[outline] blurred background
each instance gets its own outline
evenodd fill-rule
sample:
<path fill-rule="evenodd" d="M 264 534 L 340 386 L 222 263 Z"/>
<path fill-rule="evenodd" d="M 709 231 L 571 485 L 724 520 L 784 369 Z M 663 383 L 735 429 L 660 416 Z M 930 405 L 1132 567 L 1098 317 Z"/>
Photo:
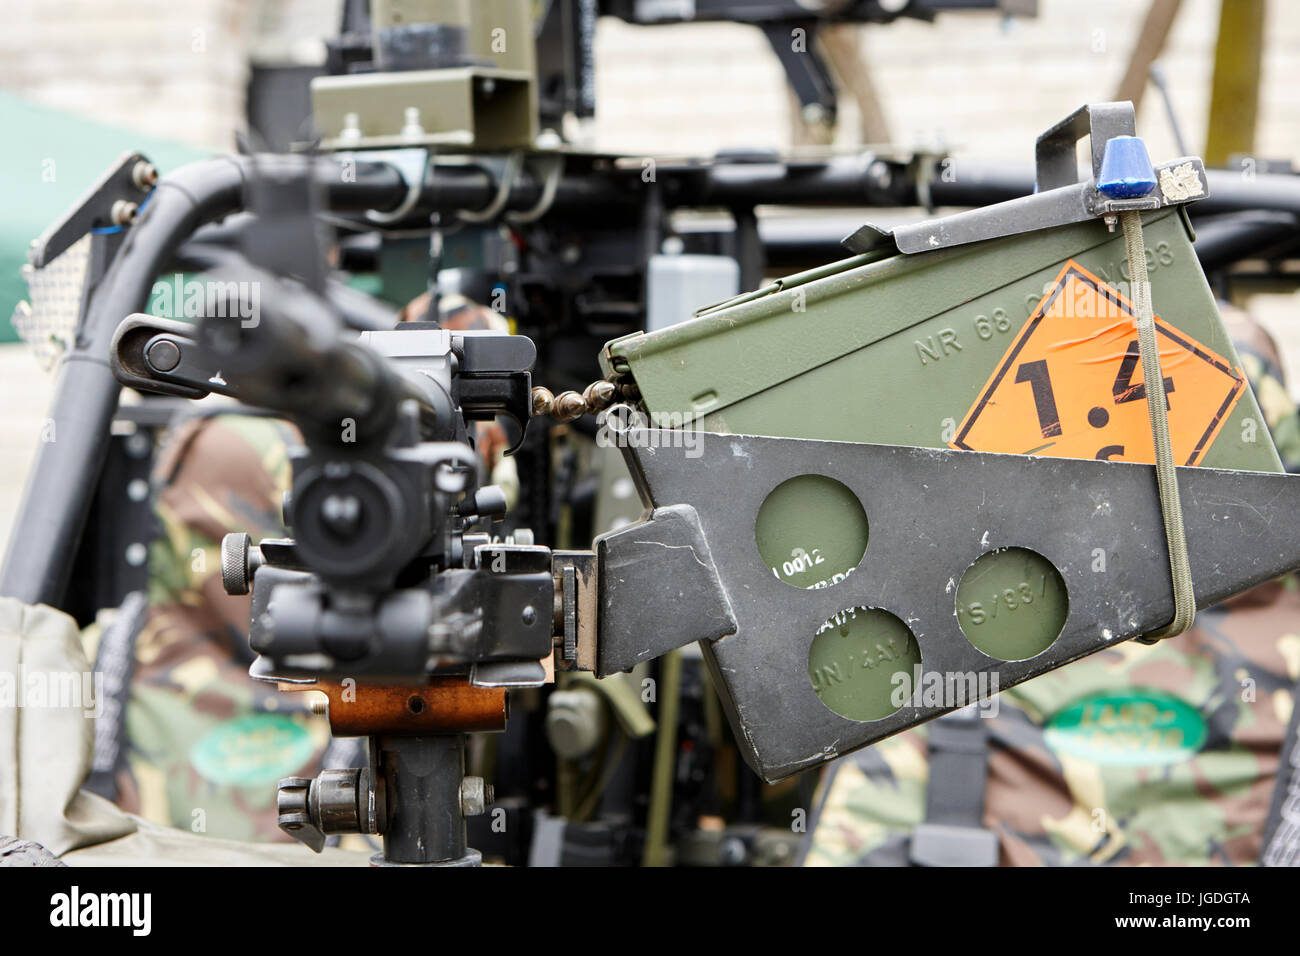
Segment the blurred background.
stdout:
<path fill-rule="evenodd" d="M 707 155 L 732 147 L 849 149 L 882 142 L 1026 164 L 1036 135 L 1086 101 L 1137 99 L 1139 131 L 1157 162 L 1180 154 L 1168 108 L 1171 104 L 1187 150 L 1218 166 L 1237 164 L 1245 176 L 1261 162 L 1291 164 L 1300 141 L 1300 100 L 1294 93 L 1300 50 L 1300 3 L 1228 0 L 1230 44 L 1220 45 L 1220 0 L 1040 0 L 1033 18 L 958 12 L 940 13 L 932 24 L 904 18 L 890 24 L 837 26 L 822 40 L 839 75 L 839 120 L 832 143 L 802 116 L 771 46 L 758 29 L 742 23 L 708 23 L 643 27 L 603 16 L 594 35 L 596 114 L 577 131 L 579 142 L 598 149 L 642 155 Z M 18 272 L 27 243 L 76 198 L 115 157 L 128 148 L 144 149 L 164 172 L 204 154 L 231 150 L 252 128 L 264 142 L 281 146 L 307 111 L 307 81 L 323 69 L 326 38 L 339 33 L 341 0 L 8 0 L 0 40 L 0 119 L 8 146 L 2 159 L 4 220 L 0 225 L 0 339 L 15 339 L 5 320 L 26 291 Z M 0 405 L 0 539 L 5 538 L 44 418 L 53 380 L 21 344 L 0 345 L 5 400 Z M 1263 291 L 1243 304 L 1281 340 L 1291 383 L 1299 382 L 1300 334 L 1292 321 L 1293 294 Z M 1152 59 L 1164 70 L 1169 102 L 1147 76 Z M 1231 52 L 1216 72 L 1216 48 Z"/>
<path fill-rule="evenodd" d="M 326 38 L 339 32 L 343 0 L 6 0 L 0 48 L 6 66 L 0 87 L 25 101 L 144 135 L 211 151 L 233 150 L 236 132 L 248 128 L 250 97 L 276 68 L 321 69 Z M 902 19 L 887 25 L 847 28 L 874 85 L 890 137 L 900 145 L 937 140 L 989 159 L 1025 162 L 1027 144 L 1076 105 L 1116 95 L 1152 4 L 1147 0 L 1040 0 L 1035 18 L 941 12 L 933 24 Z M 743 24 L 713 23 L 637 27 L 608 16 L 599 22 L 595 46 L 597 111 L 589 142 L 611 151 L 710 154 L 724 147 L 791 145 L 791 110 L 780 65 L 759 30 Z M 1188 144 L 1198 154 L 1205 148 L 1221 0 L 1184 0 L 1155 6 L 1177 8 L 1160 54 Z M 1274 2 L 1267 6 L 1254 147 L 1261 155 L 1292 158 L 1300 132 L 1300 104 L 1293 92 L 1300 59 L 1300 5 Z M 1142 133 L 1154 157 L 1177 152 L 1158 94 L 1143 84 Z M 837 145 L 861 144 L 856 103 L 843 103 Z"/>

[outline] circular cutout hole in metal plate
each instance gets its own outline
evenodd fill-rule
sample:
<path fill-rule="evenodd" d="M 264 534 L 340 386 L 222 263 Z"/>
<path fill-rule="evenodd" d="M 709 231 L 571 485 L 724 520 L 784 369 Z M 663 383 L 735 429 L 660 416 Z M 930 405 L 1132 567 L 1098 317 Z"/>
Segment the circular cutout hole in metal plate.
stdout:
<path fill-rule="evenodd" d="M 838 480 L 818 475 L 800 475 L 783 482 L 768 494 L 759 510 L 755 526 L 755 540 L 760 555 L 774 577 L 786 584 L 805 589 L 829 587 L 843 580 L 862 560 L 868 541 L 867 516 L 857 496 Z"/>
<path fill-rule="evenodd" d="M 919 646 L 908 625 L 887 610 L 858 606 L 838 613 L 819 628 L 810 648 L 807 674 L 822 704 L 838 715 L 854 721 L 871 721 L 887 717 L 908 703 L 915 683 L 915 673 L 922 660 Z"/>
<path fill-rule="evenodd" d="M 965 570 L 956 590 L 955 611 L 960 629 L 970 643 L 989 657 L 1009 661 L 1027 660 L 1047 650 L 1060 634 L 1068 613 L 1068 593 L 1061 575 L 1053 564 L 1037 552 L 1022 547 L 1007 547 L 984 553 Z"/>

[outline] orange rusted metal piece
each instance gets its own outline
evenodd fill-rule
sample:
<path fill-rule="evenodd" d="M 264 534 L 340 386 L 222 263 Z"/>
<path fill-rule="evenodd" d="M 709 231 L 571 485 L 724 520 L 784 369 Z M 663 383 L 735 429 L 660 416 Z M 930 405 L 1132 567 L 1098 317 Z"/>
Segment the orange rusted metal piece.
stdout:
<path fill-rule="evenodd" d="M 332 733 L 336 736 L 416 735 L 440 733 L 501 731 L 506 727 L 506 689 L 477 687 L 460 677 L 436 677 L 421 685 L 380 685 L 357 682 L 318 682 L 307 684 L 280 684 L 282 690 L 315 690 L 325 694 L 329 701 L 328 714 Z"/>

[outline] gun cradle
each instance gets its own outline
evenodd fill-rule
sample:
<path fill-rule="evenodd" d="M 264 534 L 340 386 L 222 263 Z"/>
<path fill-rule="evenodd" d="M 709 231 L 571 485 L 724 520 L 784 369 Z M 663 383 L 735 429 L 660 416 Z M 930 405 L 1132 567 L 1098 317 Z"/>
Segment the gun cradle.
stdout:
<path fill-rule="evenodd" d="M 600 674 L 626 669 L 647 656 L 699 639 L 741 747 L 752 767 L 771 783 L 829 760 L 1015 684 L 1166 624 L 1173 612 L 1168 556 L 1152 465 L 703 433 L 701 455 L 692 458 L 647 435 L 631 436 L 624 453 L 652 513 L 648 521 L 600 538 Z M 1284 475 L 1203 468 L 1178 468 L 1198 608 L 1205 607 L 1300 566 L 1300 479 Z M 776 578 L 756 545 L 754 529 L 765 498 L 784 482 L 803 475 L 824 476 L 842 484 L 860 502 L 871 530 L 862 558 L 833 585 L 803 589 Z M 1046 648 L 1024 659 L 998 659 L 975 646 L 968 602 L 959 601 L 962 578 L 985 555 L 1006 553 L 1006 549 L 1029 550 L 1058 575 L 1068 608 L 1058 634 L 1046 633 Z M 903 651 L 912 641 L 916 649 L 914 692 L 897 709 L 872 719 L 849 719 L 830 708 L 852 711 L 827 691 L 883 662 L 885 674 L 914 672 Z M 876 633 L 870 662 L 860 653 L 858 674 L 844 661 L 829 675 L 824 652 L 812 659 L 819 634 L 852 631 L 856 615 L 883 611 L 895 623 Z M 929 674 L 947 686 L 974 675 L 975 697 L 934 705 L 922 691 Z M 1008 622 L 1031 606 L 1034 593 L 1028 590 L 1001 605 Z M 997 608 L 986 602 L 977 616 L 987 629 Z M 878 684 L 856 696 L 880 695 Z"/>

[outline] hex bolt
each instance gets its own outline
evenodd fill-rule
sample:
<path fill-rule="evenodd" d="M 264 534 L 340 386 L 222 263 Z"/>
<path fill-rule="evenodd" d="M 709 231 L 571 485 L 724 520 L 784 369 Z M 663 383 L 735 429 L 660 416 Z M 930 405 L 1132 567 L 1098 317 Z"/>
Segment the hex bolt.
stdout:
<path fill-rule="evenodd" d="M 466 776 L 462 781 L 460 791 L 461 811 L 463 816 L 467 817 L 480 815 L 484 813 L 492 798 L 491 788 L 487 787 L 483 778 L 475 776 Z"/>
<path fill-rule="evenodd" d="M 402 138 L 416 138 L 425 135 L 425 130 L 422 125 L 420 110 L 415 107 L 407 107 L 404 111 L 404 124 L 400 132 Z"/>
<path fill-rule="evenodd" d="M 359 113 L 350 112 L 345 114 L 342 128 L 337 139 L 344 142 L 356 142 L 362 140 L 362 131 L 360 127 Z"/>

